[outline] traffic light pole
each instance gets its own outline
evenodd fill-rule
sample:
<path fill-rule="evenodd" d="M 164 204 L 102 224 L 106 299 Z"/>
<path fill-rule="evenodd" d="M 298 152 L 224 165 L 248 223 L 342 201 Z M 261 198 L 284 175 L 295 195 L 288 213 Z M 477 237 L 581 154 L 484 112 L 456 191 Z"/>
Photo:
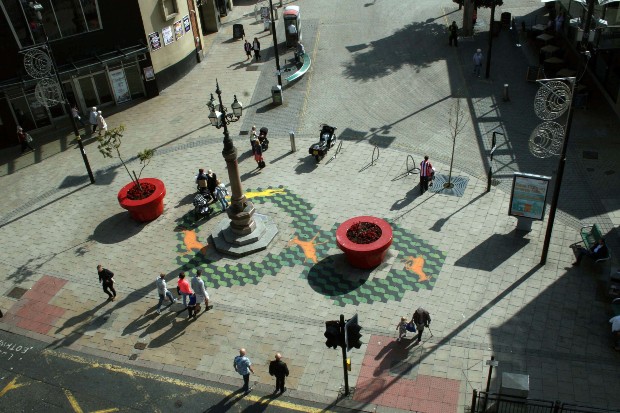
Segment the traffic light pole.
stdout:
<path fill-rule="evenodd" d="M 346 353 L 347 351 L 345 341 L 345 321 L 344 316 L 342 313 L 340 316 L 340 335 L 342 344 L 341 349 L 342 347 L 342 352 L 343 370 L 344 374 L 345 394 L 347 397 L 350 393 L 348 378 L 347 360 Z"/>

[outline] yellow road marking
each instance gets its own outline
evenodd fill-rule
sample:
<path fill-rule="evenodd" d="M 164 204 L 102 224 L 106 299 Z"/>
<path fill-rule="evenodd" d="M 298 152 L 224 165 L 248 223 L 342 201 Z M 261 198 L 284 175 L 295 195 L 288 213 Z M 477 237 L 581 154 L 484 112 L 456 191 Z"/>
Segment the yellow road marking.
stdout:
<path fill-rule="evenodd" d="M 8 391 L 16 389 L 31 384 L 29 383 L 23 383 L 17 384 L 17 377 L 16 377 L 0 391 L 0 397 L 4 396 Z"/>
<path fill-rule="evenodd" d="M 109 409 L 99 410 L 91 412 L 92 413 L 110 413 L 119 411 L 119 409 L 117 408 L 111 408 Z"/>
<path fill-rule="evenodd" d="M 178 386 L 187 390 L 193 390 L 227 397 L 234 396 L 234 392 L 214 387 L 190 382 L 174 378 L 162 376 L 143 371 L 133 370 L 113 364 L 105 363 L 91 362 L 80 356 L 63 353 L 57 353 L 50 350 L 43 350 L 43 354 L 47 356 L 52 356 L 78 363 L 90 365 L 93 368 L 101 368 L 111 372 L 123 374 L 135 378 L 149 379 Z M 267 399 L 261 396 L 250 394 L 243 399 L 260 404 L 274 406 L 296 411 L 310 413 L 328 413 L 331 411 L 318 408 L 314 408 L 284 401 Z M 84 413 L 80 410 L 75 410 L 75 413 Z M 66 395 L 69 398 L 70 393 Z"/>
<path fill-rule="evenodd" d="M 63 389 L 65 394 L 75 413 L 83 413 L 83 411 L 79 405 L 77 401 L 72 394 L 68 389 Z"/>

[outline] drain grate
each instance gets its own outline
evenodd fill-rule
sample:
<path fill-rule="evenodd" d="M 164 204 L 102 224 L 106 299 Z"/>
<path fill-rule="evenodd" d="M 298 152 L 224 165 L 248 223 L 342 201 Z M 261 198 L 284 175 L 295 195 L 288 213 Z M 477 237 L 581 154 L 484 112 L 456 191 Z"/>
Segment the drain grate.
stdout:
<path fill-rule="evenodd" d="M 20 299 L 28 290 L 28 289 L 21 288 L 19 287 L 14 287 L 7 295 L 8 297 L 16 299 Z"/>
<path fill-rule="evenodd" d="M 583 151 L 583 158 L 586 159 L 597 160 L 598 158 L 598 151 Z"/>
<path fill-rule="evenodd" d="M 133 361 L 137 359 L 138 355 L 137 354 L 133 354 L 129 357 L 130 358 L 128 359 Z"/>

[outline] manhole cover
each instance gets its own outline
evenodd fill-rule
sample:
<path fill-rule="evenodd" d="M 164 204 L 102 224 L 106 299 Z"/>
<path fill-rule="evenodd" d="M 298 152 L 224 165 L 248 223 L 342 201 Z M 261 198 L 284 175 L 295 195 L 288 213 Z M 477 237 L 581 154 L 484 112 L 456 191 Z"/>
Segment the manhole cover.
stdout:
<path fill-rule="evenodd" d="M 147 344 L 143 342 L 139 342 L 134 345 L 134 348 L 139 350 L 143 350 L 145 349 Z"/>
<path fill-rule="evenodd" d="M 18 287 L 14 287 L 7 295 L 7 296 L 15 299 L 19 299 L 29 290 L 22 288 Z"/>
<path fill-rule="evenodd" d="M 247 135 L 249 134 L 249 131 L 245 130 L 241 131 L 239 133 L 240 136 Z"/>
<path fill-rule="evenodd" d="M 588 159 L 597 160 L 598 158 L 598 152 L 596 151 L 583 151 L 583 157 L 584 159 Z"/>
<path fill-rule="evenodd" d="M 246 71 L 256 71 L 258 70 L 258 66 L 248 66 L 246 69 Z"/>
<path fill-rule="evenodd" d="M 138 357 L 138 355 L 136 354 L 132 354 L 129 358 L 129 360 L 133 360 L 132 361 L 137 359 Z"/>

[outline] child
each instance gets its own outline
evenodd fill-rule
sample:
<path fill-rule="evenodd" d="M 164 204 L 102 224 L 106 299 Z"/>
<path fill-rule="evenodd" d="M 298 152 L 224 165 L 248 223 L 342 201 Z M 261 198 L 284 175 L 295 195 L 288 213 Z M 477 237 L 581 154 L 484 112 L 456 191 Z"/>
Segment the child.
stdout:
<path fill-rule="evenodd" d="M 220 201 L 221 206 L 221 210 L 224 211 L 228 206 L 228 202 L 226 199 L 227 194 L 228 196 L 228 192 L 224 184 L 222 184 L 218 179 L 216 182 L 216 187 L 214 193 L 215 191 L 216 199 Z"/>
<path fill-rule="evenodd" d="M 407 321 L 405 317 L 401 317 L 401 321 L 397 324 L 396 328 L 399 332 L 399 336 L 397 340 L 398 341 L 400 342 L 403 337 L 406 337 L 407 331 Z"/>
<path fill-rule="evenodd" d="M 189 300 L 187 308 L 188 310 L 188 319 L 192 317 L 192 315 L 194 319 L 198 318 L 196 316 L 199 310 L 199 309 L 196 302 L 196 297 L 195 293 L 193 293 L 189 296 Z"/>

